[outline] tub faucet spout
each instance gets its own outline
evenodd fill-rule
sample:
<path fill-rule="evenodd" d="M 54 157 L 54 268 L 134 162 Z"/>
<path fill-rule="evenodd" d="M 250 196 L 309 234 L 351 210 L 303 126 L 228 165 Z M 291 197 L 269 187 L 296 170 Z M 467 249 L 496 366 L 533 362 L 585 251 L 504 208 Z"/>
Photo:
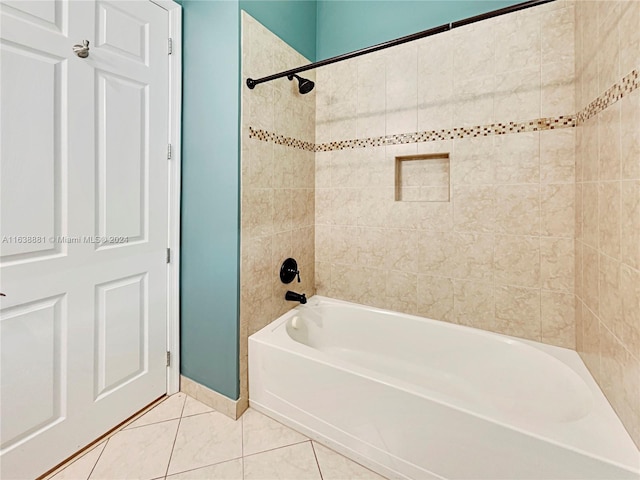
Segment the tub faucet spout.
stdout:
<path fill-rule="evenodd" d="M 292 291 L 287 291 L 285 295 L 285 299 L 288 301 L 296 301 L 302 303 L 300 304 L 305 304 L 308 302 L 304 293 L 300 294 L 297 293 Z"/>

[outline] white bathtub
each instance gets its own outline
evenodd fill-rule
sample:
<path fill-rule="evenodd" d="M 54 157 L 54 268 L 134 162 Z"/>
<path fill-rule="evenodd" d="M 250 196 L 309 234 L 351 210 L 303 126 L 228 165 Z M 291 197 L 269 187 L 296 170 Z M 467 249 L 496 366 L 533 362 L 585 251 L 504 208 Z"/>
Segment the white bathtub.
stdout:
<path fill-rule="evenodd" d="M 596 479 L 640 479 L 640 454 L 575 351 L 417 317 L 316 296 L 249 337 L 249 374 L 250 404 L 258 410 L 294 428 L 390 478 L 507 480 Z"/>

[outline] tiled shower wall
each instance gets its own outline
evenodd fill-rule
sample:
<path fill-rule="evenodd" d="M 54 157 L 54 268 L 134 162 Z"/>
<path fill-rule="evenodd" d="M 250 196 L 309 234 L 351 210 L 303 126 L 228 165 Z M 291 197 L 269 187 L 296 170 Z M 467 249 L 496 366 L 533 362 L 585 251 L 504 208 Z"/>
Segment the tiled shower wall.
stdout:
<path fill-rule="evenodd" d="M 316 288 L 321 294 L 573 348 L 575 344 L 574 301 L 574 128 L 569 128 L 574 120 L 574 3 L 559 1 L 318 69 L 316 142 L 322 145 L 316 155 Z M 395 202 L 395 156 L 423 153 L 450 153 L 450 198 L 444 202 Z M 369 140 L 366 147 L 341 149 L 340 141 L 435 130 L 423 136 L 444 140 L 390 145 L 407 140 L 399 136 L 380 142 Z M 562 129 L 545 129 L 547 120 Z"/>
<path fill-rule="evenodd" d="M 296 305 L 283 299 L 287 289 L 312 296 L 315 292 L 314 271 L 314 183 L 315 169 L 313 152 L 249 138 L 249 127 L 267 130 L 282 135 L 313 143 L 315 135 L 315 91 L 303 96 L 298 93 L 298 83 L 285 78 L 256 86 L 253 91 L 242 85 L 241 219 L 240 314 L 240 399 L 247 400 L 247 337 Z M 261 77 L 309 63 L 306 59 L 247 14 L 242 11 L 242 79 Z M 287 257 L 295 257 L 300 270 L 301 283 L 282 284 L 279 277 L 280 266 Z M 304 77 L 314 79 L 314 73 L 310 72 Z"/>
<path fill-rule="evenodd" d="M 576 108 L 584 117 L 577 127 L 576 158 L 576 317 L 577 349 L 637 445 L 640 446 L 640 91 L 637 87 L 640 68 L 640 1 L 583 2 L 576 3 Z"/>
<path fill-rule="evenodd" d="M 578 349 L 636 443 L 640 444 L 640 99 L 637 88 L 640 63 L 640 2 L 559 1 L 317 70 L 319 87 L 307 96 L 299 96 L 296 84 L 283 80 L 243 90 L 242 197 L 241 399 L 246 399 L 246 337 L 293 306 L 282 299 L 287 288 L 276 277 L 281 261 L 291 254 L 300 260 L 303 283 L 292 288 L 369 304 Z M 449 154 L 449 201 L 396 201 L 395 157 L 427 153 Z M 259 77 L 307 62 L 247 15 L 243 15 L 243 77 Z"/>

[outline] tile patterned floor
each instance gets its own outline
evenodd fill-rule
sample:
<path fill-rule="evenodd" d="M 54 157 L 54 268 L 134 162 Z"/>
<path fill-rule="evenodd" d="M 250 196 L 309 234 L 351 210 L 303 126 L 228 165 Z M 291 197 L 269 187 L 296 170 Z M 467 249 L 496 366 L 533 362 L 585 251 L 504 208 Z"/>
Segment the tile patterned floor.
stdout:
<path fill-rule="evenodd" d="M 179 393 L 169 397 L 139 418 L 50 476 L 48 480 L 120 480 L 129 479 L 198 480 L 202 479 L 247 480 L 385 480 L 381 476 L 254 410 L 249 408 L 239 420 L 234 421 L 183 393 Z"/>

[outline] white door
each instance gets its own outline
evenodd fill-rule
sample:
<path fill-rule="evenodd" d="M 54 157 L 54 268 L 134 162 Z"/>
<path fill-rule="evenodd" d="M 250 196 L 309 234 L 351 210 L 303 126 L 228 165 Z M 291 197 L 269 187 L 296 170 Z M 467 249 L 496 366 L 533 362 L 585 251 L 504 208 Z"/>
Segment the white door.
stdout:
<path fill-rule="evenodd" d="M 0 478 L 34 479 L 166 392 L 166 319 L 168 211 L 167 145 L 168 131 L 168 13 L 149 1 L 59 0 L 35 1 L 2 1 L 0 76 L 1 85 L 0 242 L 0 310 Z M 89 39 L 89 57 L 82 59 L 73 53 L 72 46 Z"/>

